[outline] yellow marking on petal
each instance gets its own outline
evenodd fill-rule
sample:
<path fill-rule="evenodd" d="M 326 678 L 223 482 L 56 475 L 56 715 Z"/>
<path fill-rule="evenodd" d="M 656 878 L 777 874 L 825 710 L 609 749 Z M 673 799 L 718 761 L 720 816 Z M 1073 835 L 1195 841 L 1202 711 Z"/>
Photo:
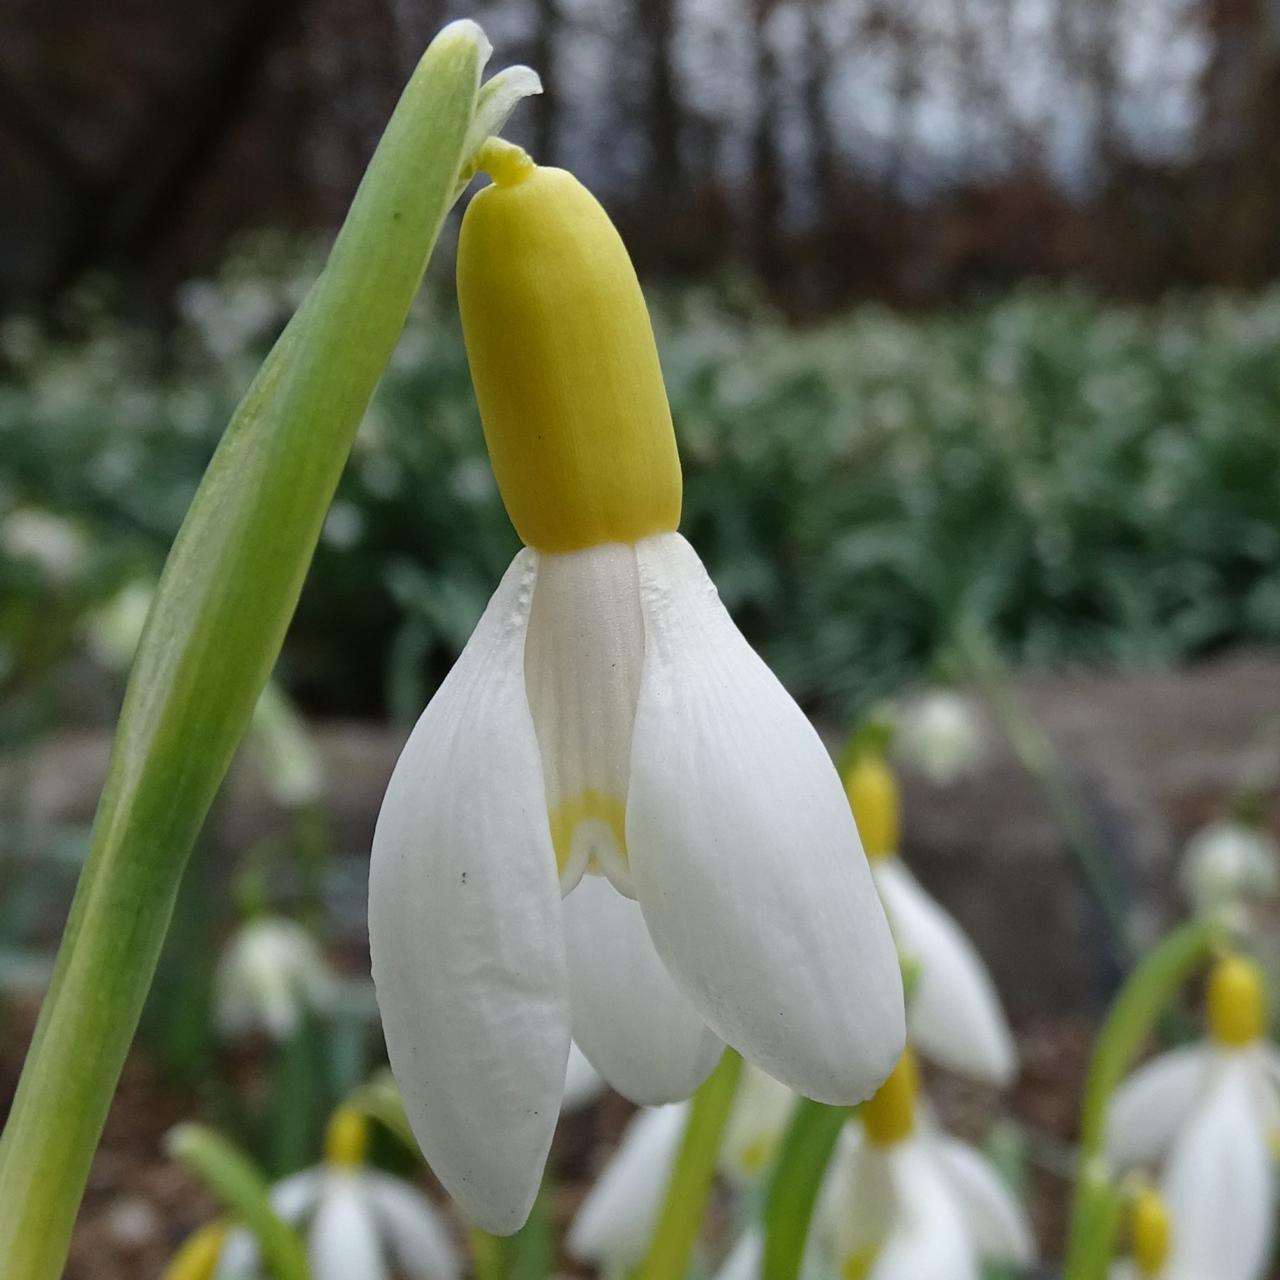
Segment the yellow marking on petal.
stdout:
<path fill-rule="evenodd" d="M 161 1280 L 211 1280 L 215 1274 L 229 1225 L 224 1219 L 205 1225 L 188 1237 L 168 1264 L 162 1274 Z"/>
<path fill-rule="evenodd" d="M 1171 1234 L 1169 1213 L 1161 1196 L 1152 1188 L 1147 1187 L 1138 1192 L 1133 1200 L 1130 1211 L 1131 1250 L 1135 1264 L 1144 1277 L 1156 1277 L 1163 1267 L 1167 1258 Z"/>
<path fill-rule="evenodd" d="M 1254 962 L 1240 955 L 1228 955 L 1215 963 L 1209 975 L 1206 1000 L 1206 1017 L 1211 1038 L 1222 1047 L 1243 1047 L 1261 1038 L 1265 1029 L 1265 998 L 1262 972 Z"/>
<path fill-rule="evenodd" d="M 364 1163 L 368 1142 L 368 1122 L 364 1115 L 352 1107 L 339 1106 L 330 1117 L 325 1136 L 325 1157 L 328 1164 L 348 1168 L 358 1167 Z"/>
<path fill-rule="evenodd" d="M 870 1100 L 863 1104 L 860 1114 L 868 1140 L 881 1147 L 891 1146 L 910 1136 L 915 1129 L 915 1104 L 919 1091 L 919 1071 L 914 1052 L 909 1046 L 903 1053 L 893 1071 Z"/>
<path fill-rule="evenodd" d="M 550 814 L 550 829 L 559 872 L 563 874 L 571 859 L 575 837 L 584 822 L 598 822 L 606 824 L 624 864 L 627 860 L 625 832 L 625 804 L 614 797 L 596 789 L 588 789 L 575 798 L 563 802 Z M 593 853 L 587 864 L 589 870 L 601 868 L 599 858 Z"/>
<path fill-rule="evenodd" d="M 845 789 L 867 857 L 872 860 L 893 855 L 898 851 L 900 834 L 900 796 L 895 776 L 882 757 L 865 753 L 858 757 L 845 774 Z"/>
<path fill-rule="evenodd" d="M 870 1246 L 859 1250 L 845 1257 L 841 1264 L 840 1271 L 841 1280 L 865 1280 L 870 1274 L 878 1252 L 876 1248 Z"/>
<path fill-rule="evenodd" d="M 493 152 L 496 182 L 475 195 L 464 217 L 458 248 L 458 292 L 467 352 L 493 468 L 505 506 L 523 542 L 543 552 L 568 552 L 610 542 L 630 543 L 678 527 L 683 486 L 673 427 L 648 313 L 627 249 L 600 204 L 569 172 L 529 165 L 500 147 Z"/>
<path fill-rule="evenodd" d="M 738 1160 L 743 1172 L 750 1174 L 757 1174 L 763 1170 L 771 1157 L 776 1144 L 770 1137 L 762 1136 L 744 1146 L 739 1155 Z"/>

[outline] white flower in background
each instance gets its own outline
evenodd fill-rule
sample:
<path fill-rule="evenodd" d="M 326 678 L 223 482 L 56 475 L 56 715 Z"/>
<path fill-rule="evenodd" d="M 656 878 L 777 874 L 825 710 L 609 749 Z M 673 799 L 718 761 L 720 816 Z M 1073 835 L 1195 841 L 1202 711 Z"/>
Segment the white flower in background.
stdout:
<path fill-rule="evenodd" d="M 95 660 L 105 669 L 116 672 L 126 671 L 131 664 L 154 596 L 155 582 L 149 578 L 137 578 L 123 585 L 106 601 L 92 611 L 87 622 L 86 636 L 89 648 Z"/>
<path fill-rule="evenodd" d="M 1270 1145 L 1280 1136 L 1280 1053 L 1265 1038 L 1264 990 L 1259 968 L 1240 956 L 1229 956 L 1217 962 L 1210 973 L 1206 1005 L 1209 1041 L 1165 1052 L 1138 1070 L 1113 1094 L 1104 1147 L 1119 1168 L 1161 1164 L 1160 1189 L 1174 1226 L 1169 1265 L 1172 1276 L 1213 1276 L 1215 1280 L 1256 1280 L 1264 1274 L 1273 1235 Z"/>
<path fill-rule="evenodd" d="M 818 1230 L 832 1238 L 838 1272 L 846 1280 L 980 1280 L 983 1264 L 1030 1265 L 1035 1256 L 1034 1242 L 1023 1210 L 989 1162 L 976 1149 L 940 1131 L 917 1115 L 918 1080 L 913 1056 L 909 1049 L 885 1085 L 859 1112 L 859 1122 L 846 1130 L 823 1202 Z"/>
<path fill-rule="evenodd" d="M 743 1232 L 716 1273 L 714 1280 L 761 1280 L 764 1249 L 764 1237 L 759 1227 L 752 1226 Z"/>
<path fill-rule="evenodd" d="M 725 1128 L 719 1155 L 720 1168 L 727 1178 L 740 1185 L 754 1181 L 769 1167 L 785 1132 L 797 1098 L 794 1092 L 752 1064 L 745 1064 Z"/>
<path fill-rule="evenodd" d="M 1219 820 L 1198 830 L 1187 843 L 1180 869 L 1180 881 L 1184 894 L 1198 914 L 1210 914 L 1239 900 L 1272 899 L 1280 895 L 1280 844 L 1267 832 L 1253 825 L 1234 820 Z"/>
<path fill-rule="evenodd" d="M 249 920 L 234 934 L 219 960 L 214 979 L 215 1019 L 221 1034 L 233 1039 L 260 1031 L 280 1042 L 295 1034 L 308 1010 L 323 1012 L 333 1001 L 336 986 L 321 952 L 310 933 L 297 922 L 278 916 L 263 916 Z"/>
<path fill-rule="evenodd" d="M 583 1202 L 569 1227 L 565 1245 L 571 1256 L 597 1265 L 605 1276 L 622 1275 L 641 1263 L 654 1231 L 690 1112 L 686 1102 L 641 1109 L 630 1121 L 615 1152 Z"/>
<path fill-rule="evenodd" d="M 859 1101 L 887 1074 L 904 1040 L 901 984 L 893 944 L 834 769 L 812 726 L 734 626 L 695 552 L 678 533 L 682 484 L 671 421 L 644 302 L 621 241 L 597 202 L 566 172 L 537 168 L 517 149 L 490 143 L 487 163 L 498 179 L 470 203 L 459 240 L 459 292 L 467 349 L 498 487 L 526 548 L 517 555 L 456 665 L 415 727 L 388 788 L 374 840 L 370 884 L 371 957 L 390 1058 L 412 1125 L 434 1171 L 480 1227 L 509 1233 L 524 1221 L 537 1190 L 560 1103 L 571 1034 L 610 1085 L 637 1102 L 685 1098 L 713 1068 L 725 1041 L 797 1091 L 833 1104 Z"/>
<path fill-rule="evenodd" d="M 322 794 L 324 785 L 324 764 L 305 723 L 294 706 L 276 682 L 270 680 L 264 687 L 254 710 L 248 737 L 264 781 L 272 797 L 282 806 L 295 808 L 316 802 Z"/>
<path fill-rule="evenodd" d="M 915 977 L 908 1009 L 908 1026 L 912 1041 L 923 1054 L 944 1067 L 996 1085 L 1008 1085 L 1017 1071 L 1016 1051 L 996 988 L 976 948 L 951 916 L 923 888 L 899 856 L 900 804 L 896 780 L 882 758 L 864 753 L 848 770 L 844 784 L 902 959 L 914 967 Z"/>
<path fill-rule="evenodd" d="M 580 1110 L 594 1102 L 604 1093 L 608 1086 L 583 1053 L 576 1043 L 571 1043 L 567 1062 L 561 1108 L 562 1114 Z"/>
<path fill-rule="evenodd" d="M 272 1189 L 269 1200 L 279 1217 L 302 1232 L 306 1246 L 311 1280 L 391 1280 L 393 1273 L 414 1280 L 459 1280 L 462 1267 L 444 1215 L 417 1189 L 396 1178 L 363 1165 L 368 1128 L 362 1115 L 341 1107 L 330 1121 L 324 1164 L 286 1178 Z M 213 1280 L 262 1280 L 263 1270 L 257 1242 L 245 1228 L 235 1228 L 224 1239 Z"/>
<path fill-rule="evenodd" d="M 568 1247 L 573 1256 L 599 1264 L 607 1270 L 625 1271 L 640 1263 L 655 1228 L 688 1117 L 688 1104 L 680 1103 L 640 1110 L 627 1127 L 616 1151 L 582 1205 L 569 1231 Z M 786 1129 L 796 1095 L 750 1063 L 745 1065 L 727 1122 L 718 1159 L 721 1173 L 740 1188 L 761 1176 L 772 1161 Z"/>
<path fill-rule="evenodd" d="M 945 786 L 979 770 L 986 755 L 986 736 L 980 714 L 969 697 L 950 690 L 936 690 L 921 697 L 907 706 L 901 715 L 895 737 L 895 746 L 904 758 L 919 768 L 937 785 Z"/>
<path fill-rule="evenodd" d="M 11 512 L 0 521 L 0 549 L 9 560 L 34 565 L 53 583 L 65 582 L 78 572 L 87 558 L 87 545 L 83 532 L 69 520 L 35 507 L 23 507 Z"/>

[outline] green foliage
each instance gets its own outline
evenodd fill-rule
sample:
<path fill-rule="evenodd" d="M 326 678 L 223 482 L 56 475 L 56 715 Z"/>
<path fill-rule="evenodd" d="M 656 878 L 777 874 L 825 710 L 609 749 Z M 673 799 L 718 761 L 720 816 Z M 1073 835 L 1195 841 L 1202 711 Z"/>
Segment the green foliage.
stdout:
<path fill-rule="evenodd" d="M 1163 663 L 1234 641 L 1280 639 L 1280 289 L 1247 300 L 1213 296 L 1173 299 L 1154 309 L 1111 308 L 1072 291 L 1027 290 L 989 307 L 910 320 L 872 307 L 797 333 L 750 299 L 690 290 L 653 294 L 655 318 L 686 468 L 685 529 L 707 560 L 730 607 L 796 693 L 852 714 L 945 660 L 962 625 L 988 632 L 1013 662 Z M 179 297 L 180 322 L 169 339 L 111 324 L 83 299 L 62 322 L 60 336 L 12 318 L 2 334 L 11 377 L 0 392 L 0 494 L 72 519 L 89 549 L 84 574 L 58 587 L 12 556 L 0 560 L 0 653 L 34 690 L 32 650 L 57 653 L 69 614 L 168 547 L 227 415 L 315 269 L 312 253 L 272 235 L 247 242 L 215 280 L 190 284 Z M 516 545 L 489 474 L 451 293 L 443 284 L 418 299 L 403 341 L 356 440 L 286 652 L 292 680 L 314 709 L 414 714 L 461 645 Z"/>

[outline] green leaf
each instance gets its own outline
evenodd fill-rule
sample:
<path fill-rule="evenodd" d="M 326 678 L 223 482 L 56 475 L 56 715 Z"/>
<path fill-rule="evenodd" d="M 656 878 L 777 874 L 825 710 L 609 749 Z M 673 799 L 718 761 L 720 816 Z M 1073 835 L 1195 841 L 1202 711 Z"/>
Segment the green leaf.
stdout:
<path fill-rule="evenodd" d="M 0 1147 L 0 1249 L 8 1280 L 53 1280 L 59 1273 L 87 1172 L 161 947 L 187 857 L 280 649 L 328 507 L 362 416 L 397 340 L 459 179 L 488 43 L 475 23 L 448 26 L 428 48 L 395 110 L 322 272 L 244 396 L 204 476 L 165 565 L 128 686 L 94 833 L 50 987 Z"/>
<path fill-rule="evenodd" d="M 179 1126 L 170 1133 L 167 1143 L 170 1154 L 193 1170 L 234 1216 L 254 1233 L 273 1280 L 309 1280 L 306 1252 L 296 1233 L 279 1218 L 271 1207 L 268 1185 L 254 1164 L 229 1141 L 207 1126 L 190 1123 Z"/>
<path fill-rule="evenodd" d="M 796 1107 L 769 1180 L 764 1217 L 765 1239 L 762 1273 L 763 1280 L 796 1280 L 799 1274 L 814 1210 L 825 1173 L 843 1126 L 857 1109 L 830 1106 L 803 1098 Z"/>

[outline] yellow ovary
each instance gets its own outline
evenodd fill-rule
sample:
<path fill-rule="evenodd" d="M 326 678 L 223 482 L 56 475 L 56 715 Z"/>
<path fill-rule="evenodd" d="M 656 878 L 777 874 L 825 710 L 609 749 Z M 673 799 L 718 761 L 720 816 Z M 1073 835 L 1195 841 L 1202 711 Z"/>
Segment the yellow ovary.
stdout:
<path fill-rule="evenodd" d="M 866 1280 L 870 1273 L 878 1251 L 871 1247 L 867 1247 L 847 1256 L 842 1262 L 840 1270 L 841 1280 Z"/>
<path fill-rule="evenodd" d="M 340 1106 L 333 1113 L 329 1121 L 325 1137 L 325 1159 L 332 1165 L 349 1168 L 358 1167 L 364 1163 L 368 1140 L 368 1122 L 360 1112 L 351 1107 Z"/>
<path fill-rule="evenodd" d="M 860 1114 L 868 1140 L 880 1147 L 891 1146 L 909 1137 L 915 1129 L 915 1104 L 919 1091 L 919 1072 L 914 1052 L 909 1046 L 902 1055 L 893 1071 L 873 1097 L 861 1107 Z"/>
<path fill-rule="evenodd" d="M 1144 1188 L 1134 1198 L 1131 1209 L 1131 1249 L 1135 1264 L 1143 1277 L 1156 1277 L 1165 1264 L 1170 1240 L 1170 1221 L 1167 1209 L 1161 1197 L 1154 1189 Z"/>
<path fill-rule="evenodd" d="M 496 180 L 473 199 L 464 219 L 458 248 L 458 289 L 466 347 L 492 465 L 506 508 L 524 543 L 540 551 L 565 553 L 611 542 L 629 543 L 678 527 L 683 487 L 673 428 L 647 308 L 625 246 L 601 205 L 569 172 L 536 165 L 510 146 L 491 148 L 483 158 Z"/>
<path fill-rule="evenodd" d="M 1262 975 L 1258 965 L 1243 956 L 1229 955 L 1215 963 L 1209 975 L 1206 1002 L 1206 1016 L 1211 1037 L 1217 1044 L 1227 1047 L 1243 1047 L 1261 1038 L 1265 1028 L 1265 995 Z"/>
<path fill-rule="evenodd" d="M 205 1225 L 189 1237 L 163 1271 L 162 1280 L 211 1280 L 217 1268 L 222 1249 L 229 1227 L 226 1222 L 220 1221 Z"/>
<path fill-rule="evenodd" d="M 895 777 L 885 761 L 877 755 L 863 754 L 857 758 L 845 775 L 845 789 L 867 857 L 874 860 L 897 853 L 899 846 L 900 824 L 900 799 Z"/>
<path fill-rule="evenodd" d="M 625 832 L 625 804 L 599 790 L 589 789 L 573 799 L 561 803 L 550 815 L 551 834 L 559 872 L 563 875 L 570 862 L 582 860 L 589 871 L 600 872 L 602 856 L 606 856 L 609 850 L 600 848 L 608 841 L 624 867 L 627 863 Z"/>

